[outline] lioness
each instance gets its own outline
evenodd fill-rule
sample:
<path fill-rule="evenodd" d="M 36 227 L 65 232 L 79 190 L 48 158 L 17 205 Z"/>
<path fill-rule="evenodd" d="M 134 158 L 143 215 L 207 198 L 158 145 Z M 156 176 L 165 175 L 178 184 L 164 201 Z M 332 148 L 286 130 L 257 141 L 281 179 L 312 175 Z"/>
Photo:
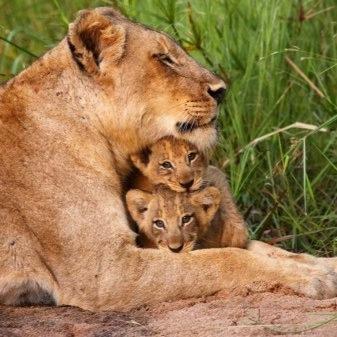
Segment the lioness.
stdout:
<path fill-rule="evenodd" d="M 165 184 L 171 189 L 178 192 L 198 190 L 203 185 L 212 185 L 218 188 L 221 192 L 221 197 L 220 208 L 217 212 L 214 219 L 210 218 L 212 221 L 211 226 L 202 226 L 208 230 L 201 233 L 204 235 L 198 237 L 200 248 L 209 248 L 232 247 L 244 248 L 248 240 L 248 233 L 245 222 L 237 209 L 230 192 L 226 177 L 219 169 L 213 166 L 208 166 L 208 162 L 204 154 L 193 144 L 183 139 L 178 139 L 171 136 L 167 136 L 162 138 L 154 144 L 131 156 L 132 161 L 139 171 L 130 177 L 131 181 L 131 185 L 135 188 L 151 192 L 154 186 L 158 184 Z M 145 233 L 151 233 L 148 229 Z M 194 245 L 189 245 L 190 249 Z"/>
<path fill-rule="evenodd" d="M 159 248 L 168 249 L 174 253 L 187 252 L 192 250 L 196 244 L 198 239 L 202 238 L 209 228 L 211 222 L 219 206 L 220 200 L 220 191 L 215 187 L 207 187 L 203 190 L 192 193 L 177 192 L 173 191 L 164 185 L 156 185 L 151 193 L 135 189 L 127 191 L 126 197 L 127 205 L 132 217 L 137 223 L 139 230 L 139 238 L 138 242 L 142 248 Z"/>
<path fill-rule="evenodd" d="M 187 139 L 201 149 L 214 143 L 216 139 L 215 121 L 217 109 L 225 90 L 223 81 L 199 65 L 166 35 L 131 22 L 110 8 L 101 8 L 81 12 L 75 22 L 70 25 L 68 35 L 55 47 L 0 89 L 0 302 L 5 304 L 50 303 L 73 305 L 92 310 L 116 309 L 124 310 L 144 304 L 210 294 L 222 290 L 254 283 L 265 289 L 275 284 L 315 298 L 336 296 L 336 275 L 329 266 L 304 264 L 288 259 L 273 257 L 235 248 L 200 250 L 185 254 L 164 253 L 158 250 L 137 248 L 134 233 L 130 230 L 122 198 L 122 183 L 130 167 L 129 156 L 166 135 Z"/>

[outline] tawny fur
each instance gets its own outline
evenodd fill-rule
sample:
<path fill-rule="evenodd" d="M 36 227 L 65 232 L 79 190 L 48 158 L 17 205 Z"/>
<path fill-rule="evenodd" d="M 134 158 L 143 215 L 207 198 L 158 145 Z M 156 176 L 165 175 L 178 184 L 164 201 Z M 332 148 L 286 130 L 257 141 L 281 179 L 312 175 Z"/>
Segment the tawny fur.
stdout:
<path fill-rule="evenodd" d="M 158 248 L 167 249 L 177 253 L 186 252 L 190 251 L 196 246 L 199 239 L 202 238 L 209 228 L 211 221 L 219 207 L 220 199 L 220 191 L 215 187 L 207 187 L 199 191 L 191 193 L 173 191 L 164 185 L 156 185 L 153 189 L 151 193 L 135 189 L 129 190 L 126 195 L 127 206 L 132 216 L 133 220 L 137 223 L 139 231 L 138 243 L 144 248 Z M 157 221 L 161 222 L 162 226 L 158 229 Z"/>
<path fill-rule="evenodd" d="M 201 236 L 195 239 L 199 241 L 198 248 L 211 248 L 232 247 L 245 248 L 248 241 L 248 231 L 245 223 L 233 200 L 225 174 L 220 170 L 213 166 L 208 166 L 208 161 L 204 154 L 188 141 L 171 137 L 164 137 L 139 153 L 131 154 L 131 160 L 138 170 L 130 178 L 132 187 L 141 190 L 152 192 L 154 187 L 159 184 L 164 184 L 173 190 L 179 192 L 185 191 L 184 183 L 191 182 L 191 186 L 187 190 L 194 191 L 205 185 L 216 186 L 221 192 L 221 198 L 220 207 L 215 216 L 209 224 L 207 231 L 203 231 Z M 161 165 L 165 162 L 169 162 L 172 167 L 167 169 Z M 189 160 L 189 153 L 194 155 L 193 160 Z M 147 226 L 152 226 L 149 222 Z M 193 248 L 192 244 L 189 248 Z"/>
<path fill-rule="evenodd" d="M 167 36 L 132 23 L 110 9 L 97 9 L 82 13 L 70 28 L 69 37 L 64 39 L 54 48 L 0 89 L 0 303 L 21 304 L 25 299 L 29 302 L 44 302 L 46 292 L 58 305 L 75 305 L 86 309 L 99 310 L 109 309 L 124 310 L 144 304 L 211 294 L 219 290 L 257 283 L 265 285 L 264 289 L 276 284 L 314 298 L 336 296 L 336 275 L 323 264 L 307 265 L 289 259 L 273 258 L 245 250 L 231 248 L 194 251 L 187 254 L 173 254 L 151 249 L 140 249 L 136 247 L 134 234 L 129 228 L 122 198 L 122 182 L 130 168 L 129 155 L 167 135 L 186 138 L 200 148 L 214 144 L 216 132 L 212 122 L 217 110 L 215 101 L 208 93 L 210 86 L 214 90 L 224 85 L 221 80 L 195 62 Z M 166 66 L 160 58 L 161 53 L 171 53 L 176 61 L 174 66 Z M 189 132 L 176 127 L 187 121 L 198 127 Z"/>
<path fill-rule="evenodd" d="M 201 247 L 206 248 L 231 247 L 245 248 L 248 242 L 248 232 L 246 224 L 242 216 L 238 210 L 232 197 L 226 177 L 222 171 L 216 167 L 212 166 L 208 166 L 205 175 L 205 180 L 210 184 L 218 188 L 221 193 L 221 199 L 219 209 L 215 215 L 215 218 L 212 220 L 210 228 L 200 240 Z"/>

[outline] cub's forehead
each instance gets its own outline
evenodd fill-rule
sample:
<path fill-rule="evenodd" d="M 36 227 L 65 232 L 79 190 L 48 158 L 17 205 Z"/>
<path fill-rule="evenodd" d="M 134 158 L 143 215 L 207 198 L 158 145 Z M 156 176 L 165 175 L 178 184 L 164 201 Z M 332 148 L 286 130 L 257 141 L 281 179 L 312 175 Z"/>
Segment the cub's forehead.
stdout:
<path fill-rule="evenodd" d="M 171 137 L 166 137 L 161 139 L 151 147 L 151 150 L 153 154 L 158 155 L 170 155 L 174 157 L 178 157 L 184 155 L 189 152 L 194 151 L 194 152 L 198 152 L 197 148 L 192 144 L 185 140 Z"/>
<path fill-rule="evenodd" d="M 159 188 L 154 192 L 156 201 L 157 208 L 159 215 L 164 216 L 169 216 L 180 215 L 187 212 L 192 212 L 194 208 L 190 201 L 189 197 L 187 193 L 183 193 L 175 192 L 167 188 Z"/>

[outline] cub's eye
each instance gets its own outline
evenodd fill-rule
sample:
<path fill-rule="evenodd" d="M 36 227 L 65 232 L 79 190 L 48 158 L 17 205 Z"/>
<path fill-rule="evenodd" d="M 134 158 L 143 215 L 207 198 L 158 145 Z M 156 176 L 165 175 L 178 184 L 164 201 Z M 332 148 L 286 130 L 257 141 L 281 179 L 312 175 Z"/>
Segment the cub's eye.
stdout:
<path fill-rule="evenodd" d="M 171 66 L 175 64 L 175 62 L 168 54 L 162 53 L 158 53 L 160 54 L 156 54 L 155 57 L 159 60 L 165 64 L 166 64 L 170 66 Z"/>
<path fill-rule="evenodd" d="M 157 220 L 153 221 L 154 228 L 155 227 L 159 229 L 163 229 L 165 228 L 165 224 L 164 221 L 160 220 Z"/>
<path fill-rule="evenodd" d="M 173 168 L 173 164 L 172 166 L 171 162 L 167 161 L 165 161 L 159 165 L 165 169 L 169 169 Z"/>
<path fill-rule="evenodd" d="M 191 152 L 188 154 L 188 158 L 189 162 L 192 162 L 195 158 L 196 160 L 197 154 L 196 152 Z"/>
<path fill-rule="evenodd" d="M 193 218 L 193 215 L 187 215 L 183 216 L 181 220 L 183 225 L 185 225 L 191 222 Z"/>

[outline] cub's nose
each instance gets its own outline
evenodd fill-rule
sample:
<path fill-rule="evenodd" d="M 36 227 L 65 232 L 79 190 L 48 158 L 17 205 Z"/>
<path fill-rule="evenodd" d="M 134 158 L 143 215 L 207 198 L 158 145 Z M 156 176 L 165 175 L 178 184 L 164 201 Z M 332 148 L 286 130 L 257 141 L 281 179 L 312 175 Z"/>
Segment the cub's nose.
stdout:
<path fill-rule="evenodd" d="M 194 180 L 193 178 L 192 180 L 191 180 L 187 182 L 180 183 L 180 184 L 183 188 L 187 189 L 187 190 L 193 186 Z"/>
<path fill-rule="evenodd" d="M 225 96 L 226 90 L 227 89 L 225 83 L 222 81 L 216 84 L 210 84 L 208 85 L 208 89 L 207 91 L 210 96 L 215 100 L 216 100 L 217 104 L 220 104 Z"/>
<path fill-rule="evenodd" d="M 177 247 L 173 246 L 175 247 L 171 247 L 170 245 L 168 246 L 171 251 L 175 253 L 179 253 L 183 248 L 183 245 Z"/>

